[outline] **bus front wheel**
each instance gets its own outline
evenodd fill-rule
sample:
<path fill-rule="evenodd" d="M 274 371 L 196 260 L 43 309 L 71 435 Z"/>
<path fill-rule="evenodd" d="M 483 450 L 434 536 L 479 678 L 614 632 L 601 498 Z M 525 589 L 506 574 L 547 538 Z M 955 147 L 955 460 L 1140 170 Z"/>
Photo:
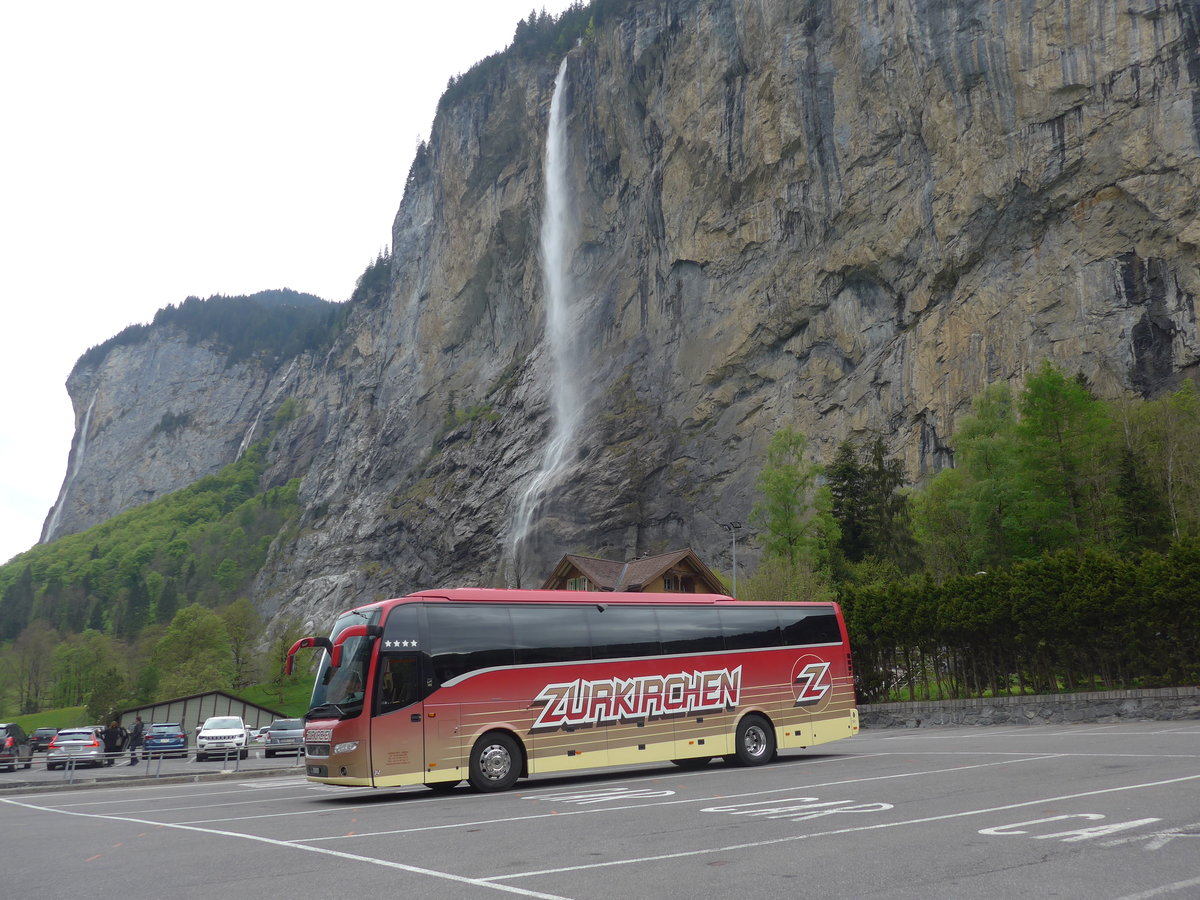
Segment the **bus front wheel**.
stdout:
<path fill-rule="evenodd" d="M 474 789 L 483 792 L 491 792 L 507 790 L 517 781 L 521 770 L 521 753 L 516 741 L 510 736 L 501 732 L 494 732 L 483 735 L 475 744 L 470 755 L 468 781 Z"/>
<path fill-rule="evenodd" d="M 753 766 L 765 764 L 775 756 L 776 742 L 773 727 L 764 717 L 752 714 L 745 717 L 739 722 L 735 739 L 735 753 L 725 758 L 727 762 L 735 763 L 745 766 Z"/>

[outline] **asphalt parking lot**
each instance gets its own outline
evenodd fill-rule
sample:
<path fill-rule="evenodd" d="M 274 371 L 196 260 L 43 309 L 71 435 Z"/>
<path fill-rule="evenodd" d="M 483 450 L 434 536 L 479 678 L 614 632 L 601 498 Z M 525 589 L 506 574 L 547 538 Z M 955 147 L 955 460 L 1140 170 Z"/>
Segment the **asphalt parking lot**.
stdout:
<path fill-rule="evenodd" d="M 656 765 L 526 780 L 509 793 L 480 796 L 464 787 L 442 797 L 422 788 L 376 791 L 310 785 L 298 773 L 253 778 L 245 772 L 204 783 L 151 783 L 0 794 L 5 826 L 5 892 L 26 896 L 52 882 L 57 893 L 120 883 L 135 897 L 166 881 L 173 897 L 193 897 L 230 889 L 283 895 L 407 893 L 425 898 L 493 897 L 499 894 L 575 900 L 714 897 L 749 893 L 761 897 L 901 898 L 1196 898 L 1200 888 L 1200 723 L 1138 723 L 1057 728 L 962 728 L 874 731 L 814 750 L 788 753 L 771 765 L 746 770 L 717 763 L 696 773 Z M 146 891 L 127 887 L 147 878 Z"/>

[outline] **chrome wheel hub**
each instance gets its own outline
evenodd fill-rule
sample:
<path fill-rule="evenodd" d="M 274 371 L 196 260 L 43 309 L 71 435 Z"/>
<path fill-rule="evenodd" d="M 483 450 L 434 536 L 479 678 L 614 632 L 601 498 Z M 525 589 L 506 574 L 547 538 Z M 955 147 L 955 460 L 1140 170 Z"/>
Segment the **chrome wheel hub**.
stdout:
<path fill-rule="evenodd" d="M 504 779 L 511 769 L 512 761 L 509 753 L 502 745 L 494 744 L 483 749 L 480 755 L 480 770 L 482 775 L 489 780 L 496 781 Z"/>
<path fill-rule="evenodd" d="M 743 743 L 745 751 L 750 755 L 754 757 L 760 756 L 765 752 L 766 746 L 766 735 L 760 726 L 751 726 L 746 730 Z"/>

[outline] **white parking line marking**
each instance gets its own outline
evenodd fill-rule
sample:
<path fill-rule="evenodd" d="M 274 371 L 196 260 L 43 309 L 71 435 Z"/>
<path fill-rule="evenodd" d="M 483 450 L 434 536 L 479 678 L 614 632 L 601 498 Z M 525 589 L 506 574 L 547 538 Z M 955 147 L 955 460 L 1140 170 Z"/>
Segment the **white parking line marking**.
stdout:
<path fill-rule="evenodd" d="M 80 812 L 41 806 L 0 797 L 0 802 L 44 812 L 182 830 L 235 838 L 325 855 L 356 862 L 361 862 L 464 884 L 493 889 L 541 900 L 570 900 L 563 896 L 518 888 L 514 886 L 489 883 L 481 880 L 371 857 L 258 836 L 192 826 L 167 823 L 118 815 Z"/>
<path fill-rule="evenodd" d="M 104 788 L 105 799 L 71 803 L 56 804 L 54 808 L 65 809 L 98 805 L 109 806 L 122 803 L 143 805 L 147 803 L 147 791 L 137 790 L 143 786 L 128 789 L 138 791 L 134 797 L 112 797 L 112 788 Z M 157 803 L 173 800 L 185 800 L 194 799 L 196 793 L 208 785 L 197 783 L 191 792 L 171 795 L 154 797 L 152 802 Z M 244 788 L 206 792 L 203 796 L 244 795 L 248 793 Z M 302 784 L 276 784 L 270 790 L 279 790 L 289 788 L 304 788 Z M 58 795 L 57 793 L 31 795 L 28 799 L 43 799 L 47 800 Z M 179 785 L 163 785 L 161 786 L 150 786 L 147 790 L 179 789 Z"/>
<path fill-rule="evenodd" d="M 850 779 L 736 794 L 710 795 L 694 798 L 630 804 L 600 808 L 515 816 L 486 820 L 396 829 L 373 832 L 359 832 L 352 835 L 341 834 L 303 839 L 309 843 L 384 836 L 500 824 L 548 818 L 560 819 L 572 816 L 601 814 L 638 809 L 651 808 L 737 799 L 850 784 L 864 784 L 873 782 L 986 768 L 1056 758 L 1057 754 L 952 767 L 938 769 Z"/>
<path fill-rule="evenodd" d="M 1102 789 L 999 806 L 895 822 L 856 826 L 816 833 L 795 835 L 741 844 L 595 863 L 485 877 L 480 880 L 491 882 L 623 865 L 637 864 L 744 850 L 814 838 L 930 823 L 1088 797 L 1181 783 L 1200 779 L 1200 775 L 1191 775 L 1167 780 Z"/>
<path fill-rule="evenodd" d="M 1184 890 L 1195 887 L 1200 886 L 1200 876 L 1189 880 L 1161 886 L 1147 891 L 1118 898 L 1118 900 L 1149 900 L 1149 898 L 1161 896 L 1171 893 L 1177 893 Z"/>

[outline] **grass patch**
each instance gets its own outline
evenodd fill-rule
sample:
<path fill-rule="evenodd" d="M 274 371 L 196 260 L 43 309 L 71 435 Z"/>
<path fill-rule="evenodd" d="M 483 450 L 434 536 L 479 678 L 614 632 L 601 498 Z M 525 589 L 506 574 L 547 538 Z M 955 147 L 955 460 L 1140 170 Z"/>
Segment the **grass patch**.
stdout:
<path fill-rule="evenodd" d="M 87 715 L 84 706 L 79 706 L 43 711 L 38 713 L 15 717 L 11 720 L 21 726 L 28 734 L 40 727 L 53 727 L 59 729 L 80 726 L 99 724 L 87 721 Z"/>
<path fill-rule="evenodd" d="M 308 709 L 313 687 L 312 678 L 294 678 L 285 683 L 283 690 L 283 700 L 273 686 L 266 684 L 251 686 L 236 691 L 237 696 L 249 702 L 282 712 L 289 717 L 301 717 Z"/>

